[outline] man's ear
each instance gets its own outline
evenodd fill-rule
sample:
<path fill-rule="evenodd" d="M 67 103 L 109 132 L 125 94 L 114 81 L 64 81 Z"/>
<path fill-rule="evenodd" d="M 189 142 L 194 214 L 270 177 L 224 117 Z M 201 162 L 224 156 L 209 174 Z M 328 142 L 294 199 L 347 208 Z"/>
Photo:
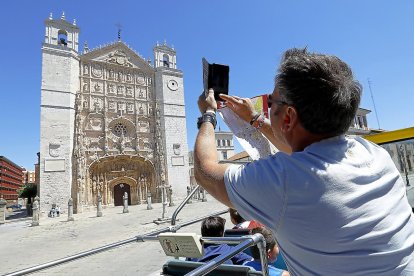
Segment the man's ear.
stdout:
<path fill-rule="evenodd" d="M 287 106 L 287 107 L 285 110 L 283 117 L 282 126 L 282 130 L 286 132 L 288 132 L 290 131 L 295 127 L 298 122 L 298 117 L 297 112 L 295 108 L 291 106 Z"/>

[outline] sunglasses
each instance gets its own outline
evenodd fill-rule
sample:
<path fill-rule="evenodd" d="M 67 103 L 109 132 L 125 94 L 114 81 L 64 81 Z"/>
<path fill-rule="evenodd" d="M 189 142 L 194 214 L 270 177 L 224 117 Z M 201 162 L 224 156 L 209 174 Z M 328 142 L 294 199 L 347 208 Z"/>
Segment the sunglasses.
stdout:
<path fill-rule="evenodd" d="M 268 94 L 267 97 L 268 108 L 272 108 L 271 107 L 273 103 L 280 105 L 289 105 L 289 103 L 285 101 L 282 100 L 272 99 L 272 96 L 273 98 L 272 94 Z"/>

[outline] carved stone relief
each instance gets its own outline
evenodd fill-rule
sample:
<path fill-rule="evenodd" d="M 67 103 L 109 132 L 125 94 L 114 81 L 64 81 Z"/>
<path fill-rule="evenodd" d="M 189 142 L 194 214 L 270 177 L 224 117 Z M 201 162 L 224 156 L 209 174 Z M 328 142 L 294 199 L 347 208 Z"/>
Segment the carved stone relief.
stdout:
<path fill-rule="evenodd" d="M 121 85 L 117 87 L 117 94 L 123 96 L 125 95 L 125 87 L 122 85 Z"/>
<path fill-rule="evenodd" d="M 103 123 L 102 118 L 89 118 L 88 121 L 86 128 L 89 130 L 102 130 L 103 128 Z"/>
<path fill-rule="evenodd" d="M 92 92 L 97 93 L 102 93 L 103 91 L 103 84 L 100 82 L 93 82 L 92 85 Z"/>
<path fill-rule="evenodd" d="M 136 76 L 136 82 L 139 84 L 145 84 L 145 78 L 144 74 L 140 73 Z"/>
<path fill-rule="evenodd" d="M 111 83 L 108 83 L 108 91 L 107 89 L 108 93 L 109 94 L 116 94 L 115 89 L 115 85 Z"/>
<path fill-rule="evenodd" d="M 59 157 L 59 156 L 61 152 L 61 145 L 59 143 L 55 142 L 50 142 L 49 145 L 49 155 L 52 157 Z"/>
<path fill-rule="evenodd" d="M 130 97 L 134 96 L 133 95 L 133 88 L 130 86 L 126 86 L 126 95 Z"/>
<path fill-rule="evenodd" d="M 88 75 L 89 73 L 89 67 L 86 63 L 83 68 L 83 73 L 84 75 Z"/>
<path fill-rule="evenodd" d="M 92 66 L 92 76 L 97 78 L 101 78 L 102 77 L 102 73 L 103 71 L 101 66 L 96 64 Z"/>
<path fill-rule="evenodd" d="M 133 113 L 134 111 L 134 104 L 132 103 L 127 103 L 127 112 L 129 113 Z"/>

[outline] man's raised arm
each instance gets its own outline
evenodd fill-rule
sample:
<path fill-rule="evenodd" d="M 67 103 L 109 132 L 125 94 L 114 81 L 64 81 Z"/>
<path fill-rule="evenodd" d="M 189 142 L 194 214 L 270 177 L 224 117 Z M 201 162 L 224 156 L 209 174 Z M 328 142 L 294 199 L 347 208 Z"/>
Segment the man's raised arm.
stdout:
<path fill-rule="evenodd" d="M 214 130 L 216 122 L 215 113 L 217 109 L 217 104 L 214 98 L 214 91 L 210 89 L 207 97 L 203 94 L 199 97 L 198 104 L 200 110 L 203 115 L 198 123 L 199 129 L 194 148 L 194 169 L 196 181 L 200 185 L 215 198 L 227 206 L 232 207 L 232 205 L 228 197 L 224 181 L 224 175 L 229 164 L 220 164 L 219 165 L 215 140 L 215 134 Z"/>

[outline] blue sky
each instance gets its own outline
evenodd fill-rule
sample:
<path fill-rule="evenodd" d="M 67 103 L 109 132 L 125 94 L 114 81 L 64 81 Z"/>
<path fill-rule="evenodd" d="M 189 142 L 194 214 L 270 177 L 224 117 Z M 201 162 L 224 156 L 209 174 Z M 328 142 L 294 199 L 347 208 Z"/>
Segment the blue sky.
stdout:
<path fill-rule="evenodd" d="M 33 169 L 39 147 L 39 131 L 41 68 L 41 45 L 44 34 L 44 21 L 51 11 L 56 19 L 65 11 L 66 19 L 71 22 L 75 17 L 80 30 L 80 46 L 87 40 L 90 48 L 117 40 L 117 22 L 123 26 L 122 39 L 143 56 L 153 58 L 152 49 L 157 41 L 173 44 L 177 52 L 177 65 L 184 73 L 185 95 L 189 149 L 193 148 L 196 132 L 196 119 L 199 115 L 196 100 L 202 89 L 201 58 L 206 57 L 210 62 L 230 64 L 230 93 L 246 97 L 271 92 L 273 85 L 273 78 L 282 53 L 289 48 L 306 46 L 312 51 L 337 55 L 352 67 L 356 77 L 364 87 L 361 107 L 374 110 L 367 79 L 370 79 L 381 128 L 389 130 L 413 126 L 412 112 L 414 99 L 414 37 L 413 33 L 414 19 L 414 1 L 376 1 L 370 0 L 326 1 L 237 1 L 231 0 L 189 1 L 103 1 L 22 1 L 2 1 L 0 12 L 0 23 L 2 27 L 0 50 L 1 60 L 0 87 L 0 154 L 29 169 Z M 369 126 L 378 127 L 374 111 L 368 117 Z"/>

